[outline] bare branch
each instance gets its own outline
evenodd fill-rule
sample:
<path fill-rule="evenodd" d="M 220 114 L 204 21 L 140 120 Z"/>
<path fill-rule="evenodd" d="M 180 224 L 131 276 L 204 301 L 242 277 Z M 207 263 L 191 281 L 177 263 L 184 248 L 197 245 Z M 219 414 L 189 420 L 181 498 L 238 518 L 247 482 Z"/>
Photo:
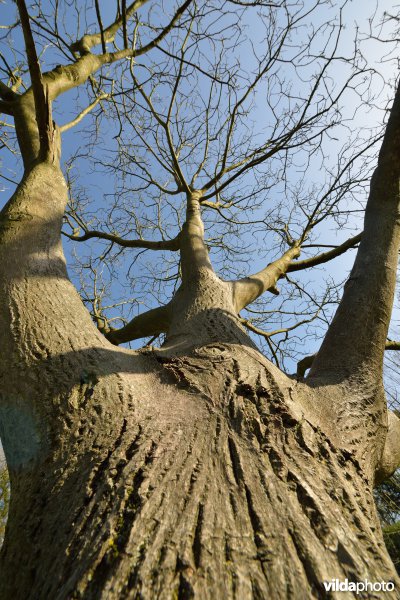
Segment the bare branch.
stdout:
<path fill-rule="evenodd" d="M 128 240 L 120 237 L 114 234 L 98 231 L 87 231 L 81 236 L 72 235 L 62 232 L 65 236 L 74 241 L 82 242 L 92 238 L 104 239 L 117 244 L 123 247 L 136 248 L 141 248 L 153 250 L 164 250 L 177 251 L 180 247 L 180 234 L 171 240 L 163 240 L 155 241 L 138 239 L 134 240 Z"/>
<path fill-rule="evenodd" d="M 71 51 L 83 54 L 90 52 L 91 48 L 95 47 L 103 42 L 103 53 L 106 53 L 105 46 L 105 42 L 112 42 L 119 29 L 123 26 L 124 18 L 122 15 L 101 33 L 91 34 L 85 35 L 71 46 Z M 131 4 L 126 11 L 125 19 L 131 16 L 140 8 L 150 0 L 137 0 Z M 100 21 L 100 28 L 101 26 L 101 19 Z"/>
<path fill-rule="evenodd" d="M 168 328 L 170 320 L 169 309 L 168 304 L 148 311 L 135 317 L 124 327 L 120 329 L 112 329 L 103 331 L 105 335 L 110 342 L 116 345 L 137 339 L 150 336 L 155 336 L 166 332 Z"/>
<path fill-rule="evenodd" d="M 186 0 L 177 10 L 168 25 L 161 31 L 159 35 L 150 42 L 135 52 L 135 56 L 139 56 L 146 53 L 157 46 L 173 28 L 175 24 L 179 19 L 192 2 L 194 0 Z"/>
<path fill-rule="evenodd" d="M 0 100 L 0 113 L 3 113 L 8 115 L 13 116 L 14 112 L 13 107 L 11 102 Z"/>
<path fill-rule="evenodd" d="M 400 342 L 387 339 L 389 340 L 386 341 L 385 350 L 393 350 L 397 351 L 400 350 Z"/>
<path fill-rule="evenodd" d="M 98 0 L 95 0 L 95 4 L 96 14 L 97 17 L 100 30 L 100 34 L 102 49 L 103 53 L 106 53 L 106 44 L 105 40 L 104 29 L 102 21 L 100 8 Z"/>
<path fill-rule="evenodd" d="M 109 94 L 104 93 L 98 97 L 76 117 L 71 121 L 59 127 L 59 131 L 62 133 L 70 129 L 79 123 L 86 115 L 90 113 L 93 108 L 101 101 L 109 97 Z"/>
<path fill-rule="evenodd" d="M 287 270 L 293 258 L 297 257 L 300 253 L 300 249 L 299 245 L 295 244 L 279 258 L 268 265 L 264 269 L 257 273 L 248 277 L 232 282 L 234 302 L 235 308 L 238 313 L 249 304 L 259 297 L 263 293 L 268 290 L 278 293 L 275 287 L 278 280 Z"/>
<path fill-rule="evenodd" d="M 275 3 L 263 2 L 259 0 L 255 0 L 251 2 L 247 2 L 239 0 L 229 0 L 230 3 L 233 4 L 244 7 L 262 7 L 277 8 L 281 6 L 281 4 L 277 3 Z"/>
<path fill-rule="evenodd" d="M 211 72 L 207 71 L 200 66 L 186 59 L 181 56 L 177 56 L 173 54 L 166 49 L 159 45 L 157 45 L 157 49 L 164 54 L 169 57 L 193 68 L 200 73 L 211 80 L 221 85 L 227 86 L 231 85 L 229 81 L 224 81 Z"/>
<path fill-rule="evenodd" d="M 170 128 L 170 118 L 177 88 L 180 78 L 182 67 L 182 63 L 180 63 L 179 73 L 175 84 L 170 103 L 167 117 L 163 120 L 154 107 L 150 96 L 144 91 L 143 87 L 136 78 L 132 72 L 132 78 L 136 85 L 138 90 L 145 101 L 151 113 L 157 122 L 162 128 L 164 130 L 168 145 L 173 170 L 177 185 L 182 188 L 186 193 L 190 195 L 190 188 L 185 178 L 179 163 L 177 152 L 174 146 Z"/>
<path fill-rule="evenodd" d="M 6 85 L 1 81 L 0 82 L 0 98 L 4 100 L 4 101 L 11 102 L 17 100 L 20 96 L 14 92 L 11 88 Z"/>
<path fill-rule="evenodd" d="M 310 355 L 306 356 L 298 362 L 297 367 L 297 374 L 296 372 L 298 378 L 303 378 L 307 370 L 311 368 L 314 361 L 317 355 L 317 353 Z M 400 350 L 400 342 L 391 340 L 387 340 L 385 344 L 385 351 L 389 351 L 392 350 L 396 351 Z"/>
<path fill-rule="evenodd" d="M 127 15 L 126 0 L 122 0 L 122 25 L 123 31 L 124 49 L 128 48 L 128 44 L 127 23 Z"/>
<path fill-rule="evenodd" d="M 341 255 L 350 249 L 355 247 L 362 239 L 362 233 L 348 239 L 342 244 L 336 247 L 331 250 L 313 257 L 308 258 L 303 260 L 294 262 L 289 265 L 286 272 L 293 272 L 298 271 L 316 266 L 327 262 Z"/>
<path fill-rule="evenodd" d="M 83 84 L 93 74 L 103 66 L 129 58 L 133 58 L 144 54 L 155 47 L 172 29 L 176 23 L 193 0 L 187 0 L 177 10 L 168 25 L 161 31 L 159 35 L 146 45 L 140 48 L 129 48 L 114 52 L 107 52 L 100 55 L 90 53 L 90 48 L 101 42 L 101 37 L 98 33 L 92 36 L 84 36 L 77 44 L 73 45 L 73 50 L 81 52 L 82 56 L 73 64 L 64 66 L 60 66 L 47 73 L 43 76 L 44 82 L 49 86 L 49 96 L 52 101 L 61 94 L 67 91 Z M 104 32 L 106 40 L 109 31 L 112 39 L 116 32 L 122 26 L 122 18 L 118 19 L 108 28 Z M 133 12 L 149 0 L 138 0 L 130 8 Z"/>
<path fill-rule="evenodd" d="M 265 331 L 258 327 L 254 325 L 251 321 L 247 319 L 241 318 L 240 321 L 246 328 L 253 332 L 258 334 L 266 339 L 282 334 L 287 334 L 292 331 L 300 327 L 313 321 L 318 317 L 319 309 L 316 313 L 308 318 L 295 323 L 287 327 L 282 327 L 278 329 L 271 331 Z"/>

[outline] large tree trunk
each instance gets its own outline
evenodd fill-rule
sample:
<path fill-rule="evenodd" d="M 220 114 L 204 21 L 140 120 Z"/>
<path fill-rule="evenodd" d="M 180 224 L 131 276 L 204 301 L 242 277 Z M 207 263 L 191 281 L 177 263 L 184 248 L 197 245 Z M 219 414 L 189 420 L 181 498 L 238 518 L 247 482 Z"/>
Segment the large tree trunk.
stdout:
<path fill-rule="evenodd" d="M 1 433 L 11 477 L 12 498 L 6 538 L 0 557 L 0 598 L 5 599 L 30 599 L 215 598 L 332 598 L 324 591 L 323 580 L 396 580 L 394 568 L 386 552 L 372 497 L 372 463 L 343 444 L 327 407 L 351 389 L 337 385 L 311 387 L 285 376 L 256 350 L 230 311 L 224 288 L 207 268 L 196 283 L 195 311 L 187 309 L 191 294 L 182 290 L 174 308 L 184 316 L 176 319 L 171 343 L 159 351 L 133 352 L 112 346 L 95 328 L 67 276 L 59 235 L 66 194 L 64 179 L 55 167 L 43 164 L 33 168 L 0 216 L 0 325 L 2 353 L 0 364 L 0 407 Z M 370 442 L 380 453 L 384 439 L 383 415 L 375 418 L 375 430 L 369 429 Z M 178 324 L 191 321 L 187 337 Z M 202 327 L 197 340 L 192 340 L 196 325 Z"/>

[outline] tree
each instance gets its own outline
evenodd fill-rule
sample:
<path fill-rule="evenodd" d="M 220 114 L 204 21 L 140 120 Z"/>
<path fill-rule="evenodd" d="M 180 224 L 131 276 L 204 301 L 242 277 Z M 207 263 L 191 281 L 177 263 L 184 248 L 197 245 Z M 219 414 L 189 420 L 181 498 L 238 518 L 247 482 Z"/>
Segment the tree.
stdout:
<path fill-rule="evenodd" d="M 8 473 L 5 465 L 2 465 L 0 473 L 0 544 L 2 544 L 4 540 L 5 530 L 7 518 L 9 504 L 10 490 L 8 477 Z"/>
<path fill-rule="evenodd" d="M 23 179 L 1 213 L 0 273 L 1 295 L 0 424 L 12 490 L 6 537 L 0 556 L 1 598 L 294 598 L 325 597 L 324 581 L 339 579 L 399 582 L 386 550 L 373 497 L 373 486 L 391 475 L 400 463 L 400 421 L 387 407 L 382 378 L 382 365 L 394 294 L 399 243 L 400 90 L 396 94 L 370 186 L 363 232 L 325 253 L 297 260 L 320 221 L 333 215 L 346 194 L 365 185 L 366 152 L 377 139 L 351 141 L 340 154 L 325 193 L 303 205 L 301 190 L 287 188 L 304 218 L 258 217 L 278 236 L 282 253 L 254 274 L 227 281 L 218 277 L 209 254 L 202 214 L 217 215 L 239 204 L 242 214 L 285 175 L 297 150 L 308 152 L 308 162 L 323 152 L 322 140 L 343 118 L 339 105 L 345 90 L 367 94 L 366 67 L 357 51 L 346 59 L 336 50 L 342 25 L 316 25 L 298 51 L 301 28 L 325 2 L 307 10 L 301 3 L 204 3 L 201 9 L 189 0 L 175 7 L 168 19 L 154 21 L 147 2 L 119 3 L 116 21 L 104 28 L 98 1 L 94 4 L 99 30 L 66 44 L 59 23 L 57 2 L 53 26 L 39 4 L 29 17 L 24 0 L 17 1 L 32 84 L 19 94 L 25 73 L 8 66 L 10 85 L 1 83 L 1 111 L 13 118 L 24 167 Z M 121 142 L 117 168 L 132 168 L 143 183 L 137 193 L 143 203 L 143 190 L 149 190 L 154 213 L 162 200 L 176 216 L 175 235 L 158 240 L 128 239 L 112 231 L 90 229 L 71 197 L 66 220 L 78 220 L 80 230 L 68 234 L 78 241 L 94 238 L 125 246 L 171 251 L 179 254 L 179 284 L 170 301 L 144 312 L 119 329 L 110 328 L 102 313 L 94 314 L 98 329 L 68 277 L 61 242 L 61 229 L 69 192 L 60 164 L 60 129 L 52 121 L 52 104 L 60 95 L 87 83 L 97 95 L 88 108 L 100 108 L 108 74 L 95 78 L 101 68 L 128 58 L 111 82 L 111 117 L 132 132 L 130 148 Z M 336 312 L 306 378 L 292 378 L 263 356 L 246 332 L 239 313 L 286 276 L 339 255 L 358 244 L 357 256 Z M 232 70 L 222 54 L 206 69 L 193 48 L 220 40 L 232 54 L 246 9 L 255 5 L 268 25 L 264 56 L 253 55 L 251 75 Z M 258 83 L 269 80 L 266 102 L 272 124 L 263 139 L 242 127 Z M 198 107 L 186 70 L 211 81 L 205 121 L 198 127 L 198 113 L 188 111 L 185 98 Z M 41 73 L 31 26 L 64 55 L 64 63 Z M 277 77 L 290 47 L 293 70 L 309 74 L 301 95 Z M 168 70 L 143 62 L 144 80 L 136 73 L 134 59 L 156 48 L 170 61 Z M 132 351 L 115 344 L 165 333 L 163 345 Z M 338 63 L 345 69 L 345 80 L 337 87 L 328 70 Z M 327 40 L 323 52 L 313 53 L 317 33 Z M 221 93 L 226 86 L 229 111 L 221 117 Z M 228 192 L 245 176 L 246 192 Z M 228 237 L 238 220 L 228 212 Z M 220 19 L 216 33 L 210 27 L 218 10 Z M 121 91 L 129 75 L 132 86 Z M 284 157 L 277 172 L 275 158 Z"/>
<path fill-rule="evenodd" d="M 400 566 L 399 554 L 400 542 L 400 529 L 399 512 L 400 500 L 399 496 L 400 490 L 400 479 L 398 470 L 391 478 L 384 482 L 379 487 L 377 493 L 377 506 L 383 525 L 383 531 L 386 544 L 391 557 L 399 573 Z"/>

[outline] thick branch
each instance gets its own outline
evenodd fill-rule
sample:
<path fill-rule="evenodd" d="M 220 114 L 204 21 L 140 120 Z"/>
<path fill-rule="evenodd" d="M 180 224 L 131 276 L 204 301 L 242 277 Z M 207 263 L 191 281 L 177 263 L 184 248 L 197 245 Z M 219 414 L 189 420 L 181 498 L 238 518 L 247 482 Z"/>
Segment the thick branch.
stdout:
<path fill-rule="evenodd" d="M 28 12 L 26 7 L 25 0 L 16 0 L 20 17 L 24 37 L 30 75 L 34 100 L 36 117 L 38 127 L 40 143 L 40 152 L 43 157 L 47 156 L 51 149 L 53 136 L 50 101 L 46 93 L 34 42 L 29 20 Z"/>
<path fill-rule="evenodd" d="M 202 268 L 213 270 L 208 251 L 204 241 L 204 228 L 200 211 L 201 191 L 195 191 L 187 196 L 187 202 L 186 221 L 182 229 L 180 242 L 181 246 L 181 255 L 182 277 L 183 283 L 193 276 L 199 273 Z"/>
<path fill-rule="evenodd" d="M 6 101 L 0 100 L 0 113 L 3 113 L 8 115 L 13 116 L 14 112 L 13 110 L 12 103 L 8 101 Z"/>
<path fill-rule="evenodd" d="M 314 355 L 310 355 L 306 356 L 299 361 L 297 365 L 297 370 L 296 374 L 298 379 L 300 379 L 304 377 L 306 371 L 311 368 L 311 367 L 316 356 L 316 354 L 312 354 Z"/>
<path fill-rule="evenodd" d="M 150 336 L 155 336 L 166 332 L 170 322 L 170 318 L 168 304 L 148 311 L 133 318 L 127 325 L 120 329 L 112 329 L 104 334 L 110 342 L 116 345 L 137 339 Z"/>
<path fill-rule="evenodd" d="M 387 340 L 385 346 L 385 350 L 396 350 L 396 351 L 400 350 L 400 343 L 399 341 Z"/>
<path fill-rule="evenodd" d="M 360 242 L 362 237 L 362 233 L 361 233 L 351 238 L 350 238 L 342 244 L 331 250 L 313 257 L 308 258 L 303 260 L 294 262 L 289 265 L 286 272 L 292 272 L 301 270 L 313 267 L 327 262 L 341 255 L 350 249 Z"/>
<path fill-rule="evenodd" d="M 303 378 L 307 369 L 311 368 L 313 362 L 317 355 L 317 353 L 306 356 L 298 362 L 297 367 L 297 374 L 296 372 L 298 378 Z M 400 350 L 400 342 L 391 340 L 388 339 L 385 344 L 385 351 L 391 350 L 398 351 Z"/>
<path fill-rule="evenodd" d="M 99 2 L 98 0 L 95 0 L 95 4 L 96 14 L 97 17 L 100 30 L 101 43 L 102 47 L 102 52 L 106 54 L 106 45 L 104 33 L 104 29 L 102 21 L 101 13 L 100 9 Z"/>
<path fill-rule="evenodd" d="M 91 34 L 92 35 L 87 34 L 85 35 L 71 46 L 71 51 L 83 54 L 89 52 L 94 47 L 104 42 L 103 53 L 105 53 L 105 43 L 113 41 L 116 34 L 121 27 L 123 27 L 124 22 L 124 18 L 129 18 L 131 16 L 140 8 L 150 0 L 137 0 L 131 4 L 126 11 L 126 17 L 123 14 L 101 33 Z"/>
<path fill-rule="evenodd" d="M 277 282 L 282 275 L 286 273 L 291 262 L 295 258 L 300 255 L 300 246 L 294 245 L 288 250 L 278 259 L 271 263 L 265 268 L 259 272 L 248 277 L 232 282 L 233 286 L 233 293 L 235 309 L 238 313 L 249 304 L 255 300 L 267 290 L 276 291 L 275 287 Z"/>
<path fill-rule="evenodd" d="M 312 367 L 309 377 L 332 377 L 335 372 L 340 379 L 347 378 L 356 373 L 362 374 L 365 385 L 377 384 L 381 381 L 383 356 L 392 307 L 396 278 L 400 233 L 398 224 L 400 204 L 399 180 L 400 176 L 400 88 L 399 86 L 386 129 L 376 169 L 372 178 L 370 192 L 365 214 L 364 230 L 352 272 L 345 286 L 343 297 Z"/>
<path fill-rule="evenodd" d="M 381 461 L 377 466 L 375 481 L 375 484 L 379 484 L 392 475 L 396 469 L 400 467 L 400 419 L 392 411 L 388 411 L 388 430 L 385 444 L 382 456 Z"/>
<path fill-rule="evenodd" d="M 19 95 L 14 92 L 14 91 L 1 81 L 0 82 L 0 98 L 5 101 L 12 102 L 18 99 Z"/>
<path fill-rule="evenodd" d="M 92 238 L 104 239 L 124 247 L 137 248 L 142 248 L 154 250 L 164 250 L 177 251 L 180 247 L 180 234 L 173 239 L 169 240 L 163 240 L 155 241 L 138 239 L 132 240 L 122 238 L 114 234 L 94 230 L 92 231 L 88 231 L 81 236 L 70 235 L 65 232 L 62 233 L 71 240 L 82 242 Z"/>
<path fill-rule="evenodd" d="M 49 96 L 52 101 L 61 94 L 67 91 L 83 84 L 90 76 L 104 65 L 113 63 L 124 59 L 131 58 L 142 55 L 156 47 L 159 42 L 170 32 L 176 23 L 193 0 L 186 0 L 177 10 L 168 25 L 162 29 L 158 36 L 144 46 L 137 48 L 129 48 L 115 52 L 107 52 L 99 55 L 90 53 L 90 48 L 95 45 L 101 43 L 101 34 L 96 34 L 93 36 L 85 36 L 78 43 L 78 47 L 82 49 L 82 55 L 75 63 L 65 66 L 60 66 L 50 72 L 46 73 L 43 77 L 45 83 L 49 88 Z M 112 36 L 122 26 L 122 18 L 116 20 L 113 25 L 106 29 L 103 33 L 107 41 L 107 32 L 112 30 Z M 136 6 L 135 10 L 149 0 L 139 0 L 131 6 L 133 12 L 133 6 Z M 72 47 L 77 51 L 77 45 Z"/>
<path fill-rule="evenodd" d="M 161 31 L 156 37 L 143 47 L 136 49 L 131 49 L 127 48 L 122 51 L 114 53 L 122 58 L 132 57 L 141 55 L 156 47 L 172 29 L 187 8 L 191 4 L 192 0 L 186 0 L 176 11 L 172 19 Z M 141 6 L 148 2 L 148 0 L 137 0 L 126 10 L 126 17 L 120 16 L 114 23 L 104 30 L 103 35 L 104 42 L 109 42 L 113 40 L 118 30 L 124 26 L 124 18 L 128 17 L 135 13 Z M 90 53 L 91 48 L 102 43 L 102 36 L 100 32 L 92 35 L 86 35 L 80 40 L 71 46 L 71 50 L 82 54 L 83 55 Z M 111 53 L 103 53 L 104 57 Z"/>

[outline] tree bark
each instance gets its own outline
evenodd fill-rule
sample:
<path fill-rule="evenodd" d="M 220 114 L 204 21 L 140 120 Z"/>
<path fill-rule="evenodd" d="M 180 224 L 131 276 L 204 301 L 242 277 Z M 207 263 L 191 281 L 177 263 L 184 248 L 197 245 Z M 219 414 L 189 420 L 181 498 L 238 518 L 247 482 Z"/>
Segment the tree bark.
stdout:
<path fill-rule="evenodd" d="M 27 175 L 0 217 L 0 325 L 2 353 L 0 364 L 0 431 L 10 472 L 12 496 L 6 539 L 0 555 L 0 598 L 5 599 L 194 599 L 326 598 L 323 582 L 334 578 L 361 581 L 399 581 L 385 548 L 371 492 L 385 438 L 383 410 L 380 427 L 370 425 L 356 450 L 346 444 L 346 431 L 326 408 L 331 400 L 352 390 L 339 385 L 314 387 L 287 377 L 259 353 L 244 332 L 235 313 L 232 285 L 219 279 L 207 263 L 195 225 L 186 228 L 188 252 L 198 257 L 197 268 L 187 261 L 184 285 L 172 302 L 173 316 L 164 348 L 135 352 L 114 347 L 97 331 L 67 276 L 59 232 L 67 192 L 60 170 L 49 164 L 37 164 Z M 378 449 L 369 461 L 363 460 L 367 444 Z"/>

